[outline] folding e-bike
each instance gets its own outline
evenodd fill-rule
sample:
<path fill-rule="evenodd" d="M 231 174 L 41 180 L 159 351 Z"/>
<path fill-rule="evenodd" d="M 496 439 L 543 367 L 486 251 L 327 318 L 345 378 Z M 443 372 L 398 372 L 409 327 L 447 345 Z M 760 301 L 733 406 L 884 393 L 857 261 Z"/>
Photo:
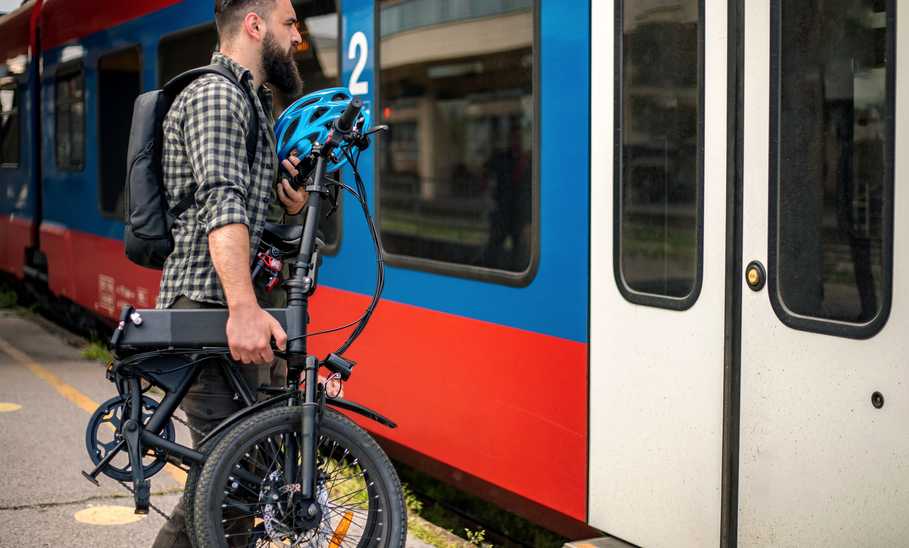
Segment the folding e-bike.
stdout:
<path fill-rule="evenodd" d="M 271 225 L 264 238 L 272 251 L 291 263 L 287 308 L 267 310 L 282 324 L 288 336 L 287 351 L 274 353 L 288 362 L 287 387 L 249 387 L 230 357 L 225 332 L 227 310 L 136 310 L 125 306 L 110 343 L 115 359 L 108 368 L 108 378 L 116 385 L 119 395 L 101 405 L 89 421 L 85 442 L 95 469 L 83 473 L 92 483 L 102 473 L 124 484 L 131 481 L 137 513 L 147 513 L 150 505 L 150 478 L 169 462 L 189 468 L 184 501 L 188 531 L 197 546 L 403 546 L 406 535 L 406 517 L 399 479 L 387 456 L 365 431 L 335 409 L 358 414 L 392 428 L 397 425 L 377 412 L 340 397 L 337 388 L 350 377 L 354 364 L 342 356 L 365 327 L 380 297 L 384 278 L 378 234 L 367 207 L 365 187 L 357 169 L 358 154 L 369 145 L 369 135 L 384 128 L 368 131 L 359 117 L 362 102 L 352 99 L 323 142 L 314 144 L 304 161 L 312 170 L 304 185 L 310 195 L 304 226 Z M 351 192 L 361 204 L 375 245 L 378 261 L 376 290 L 369 308 L 358 321 L 342 327 L 355 329 L 337 352 L 321 360 L 307 352 L 307 333 L 309 298 L 317 288 L 317 275 L 320 262 L 316 232 L 323 201 L 336 200 L 340 188 Z M 204 366 L 219 366 L 245 407 L 223 421 L 192 449 L 176 442 L 173 414 Z M 326 165 L 340 154 L 349 160 L 356 178 L 356 189 L 326 177 Z M 145 394 L 152 385 L 165 394 L 159 402 Z M 318 382 L 322 367 L 330 374 L 326 382 Z M 269 395 L 257 403 L 257 392 Z"/>

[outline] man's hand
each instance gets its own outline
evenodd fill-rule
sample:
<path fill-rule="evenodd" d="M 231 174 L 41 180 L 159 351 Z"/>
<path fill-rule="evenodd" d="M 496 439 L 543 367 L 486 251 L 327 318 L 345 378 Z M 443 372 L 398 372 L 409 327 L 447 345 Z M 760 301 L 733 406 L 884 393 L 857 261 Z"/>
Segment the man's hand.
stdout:
<path fill-rule="evenodd" d="M 283 351 L 286 347 L 287 337 L 279 322 L 256 304 L 230 307 L 226 331 L 232 358 L 236 361 L 249 364 L 270 364 L 275 359 L 271 346 L 271 340 L 273 336 L 278 348 Z"/>
<path fill-rule="evenodd" d="M 209 245 L 212 261 L 218 274 L 225 293 L 229 314 L 226 331 L 232 358 L 243 363 L 271 363 L 274 358 L 270 343 L 273 336 L 279 348 L 285 349 L 287 337 L 279 322 L 258 306 L 250 277 L 249 258 L 250 245 L 248 227 L 243 224 L 231 224 L 217 228 L 209 233 Z"/>
<path fill-rule="evenodd" d="M 302 189 L 298 190 L 294 190 L 287 178 L 283 178 L 277 186 L 277 194 L 285 209 L 289 215 L 297 215 L 305 206 L 308 200 L 308 193 Z M 285 171 L 295 178 L 300 174 L 296 168 L 300 161 L 293 153 L 288 159 L 283 160 L 282 165 Z"/>

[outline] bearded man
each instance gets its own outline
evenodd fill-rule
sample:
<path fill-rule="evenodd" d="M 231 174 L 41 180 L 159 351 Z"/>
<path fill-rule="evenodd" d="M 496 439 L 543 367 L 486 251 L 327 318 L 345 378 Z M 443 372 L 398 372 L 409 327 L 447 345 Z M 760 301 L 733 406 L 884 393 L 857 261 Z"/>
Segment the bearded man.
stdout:
<path fill-rule="evenodd" d="M 243 364 L 241 372 L 253 389 L 277 376 L 271 340 L 283 349 L 287 338 L 280 324 L 262 308 L 249 272 L 266 220 L 278 199 L 285 215 L 299 215 L 308 200 L 305 192 L 294 190 L 287 179 L 280 179 L 273 132 L 272 95 L 265 82 L 289 96 L 297 96 L 303 86 L 293 56 L 302 39 L 298 31 L 296 15 L 290 0 L 215 0 L 215 16 L 219 38 L 219 48 L 211 60 L 233 71 L 244 90 L 221 75 L 209 74 L 197 78 L 176 97 L 164 121 L 163 173 L 167 198 L 171 208 L 192 194 L 194 203 L 178 217 L 173 227 L 174 249 L 164 265 L 157 308 L 228 308 L 229 316 L 226 331 L 232 359 Z M 194 443 L 242 405 L 216 363 L 205 366 L 181 405 L 188 417 Z M 190 546 L 181 502 L 155 539 L 154 548 Z M 254 161 L 247 159 L 246 137 L 249 131 L 258 135 Z M 295 178 L 297 158 L 283 161 L 285 171 Z M 234 539 L 245 546 L 249 539 Z M 258 128 L 249 127 L 258 120 Z"/>

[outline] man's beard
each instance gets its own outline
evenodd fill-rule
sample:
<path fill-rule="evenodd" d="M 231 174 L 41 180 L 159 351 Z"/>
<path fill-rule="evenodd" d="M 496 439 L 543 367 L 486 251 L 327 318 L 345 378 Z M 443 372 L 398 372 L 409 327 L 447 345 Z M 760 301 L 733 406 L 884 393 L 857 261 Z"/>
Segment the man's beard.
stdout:
<path fill-rule="evenodd" d="M 271 33 L 267 31 L 263 44 L 263 68 L 265 73 L 266 81 L 273 85 L 279 91 L 293 98 L 301 93 L 303 83 L 293 56 L 293 50 L 283 52 Z"/>

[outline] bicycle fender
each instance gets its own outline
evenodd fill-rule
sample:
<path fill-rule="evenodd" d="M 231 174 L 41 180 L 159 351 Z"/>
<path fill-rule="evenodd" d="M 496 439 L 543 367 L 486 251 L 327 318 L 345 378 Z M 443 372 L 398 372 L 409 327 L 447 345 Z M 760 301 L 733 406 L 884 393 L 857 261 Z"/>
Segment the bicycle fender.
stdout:
<path fill-rule="evenodd" d="M 203 438 L 199 443 L 199 447 L 236 423 L 259 411 L 284 402 L 294 396 L 295 392 L 289 391 L 242 409 L 229 416 Z M 390 428 L 397 428 L 397 424 L 375 411 L 355 402 L 340 398 L 325 398 L 328 405 L 359 414 Z"/>
<path fill-rule="evenodd" d="M 328 405 L 356 413 L 366 417 L 392 429 L 397 428 L 397 424 L 375 411 L 355 402 L 340 398 L 329 398 L 325 400 Z"/>
<path fill-rule="evenodd" d="M 236 423 L 252 414 L 262 410 L 284 402 L 296 394 L 292 391 L 288 391 L 239 410 L 225 419 L 199 442 L 198 447 L 200 447 L 210 439 L 213 438 Z"/>

